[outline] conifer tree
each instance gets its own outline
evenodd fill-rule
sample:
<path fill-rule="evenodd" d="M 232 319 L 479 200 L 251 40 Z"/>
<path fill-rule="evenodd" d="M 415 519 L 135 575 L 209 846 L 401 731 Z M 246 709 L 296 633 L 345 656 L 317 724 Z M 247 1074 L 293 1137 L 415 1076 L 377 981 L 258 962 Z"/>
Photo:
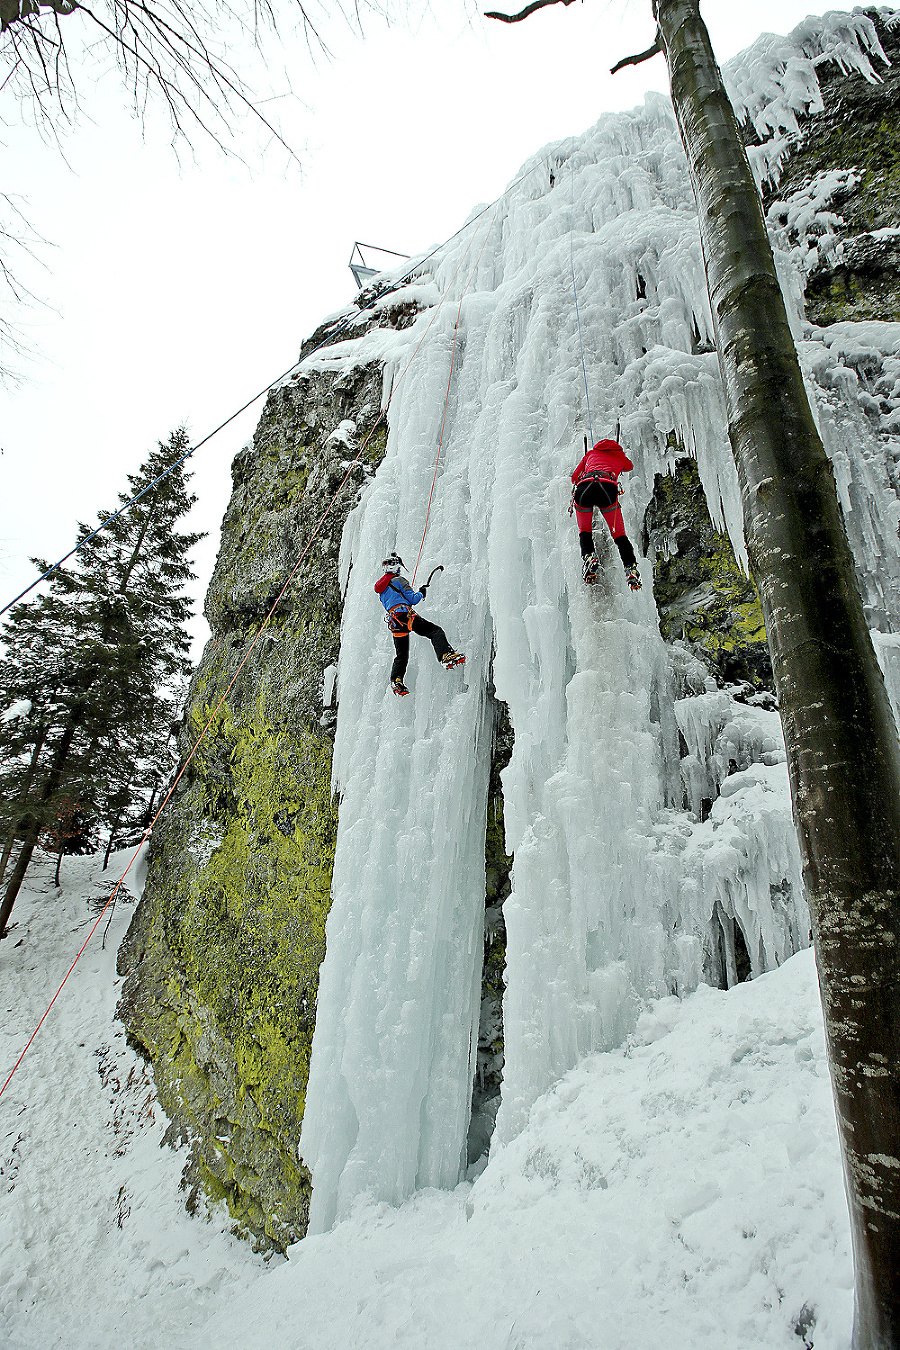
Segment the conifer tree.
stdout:
<path fill-rule="evenodd" d="M 11 609 L 3 638 L 6 650 L 0 665 L 0 705 L 9 710 L 0 724 L 0 879 L 8 867 L 17 842 L 20 846 L 0 907 L 1 936 L 35 848 L 42 836 L 60 850 L 95 842 L 101 827 L 113 833 L 138 822 L 156 785 L 168 775 L 167 742 L 176 713 L 175 697 L 189 669 L 186 624 L 193 606 L 183 589 L 194 576 L 188 554 L 203 535 L 175 528 L 197 499 L 188 492 L 185 466 L 177 463 L 190 445 L 183 427 L 152 452 L 119 500 L 123 504 L 170 470 L 143 498 L 93 537 L 89 526 L 79 525 L 80 548 L 71 571 L 52 573 L 49 593 Z"/>

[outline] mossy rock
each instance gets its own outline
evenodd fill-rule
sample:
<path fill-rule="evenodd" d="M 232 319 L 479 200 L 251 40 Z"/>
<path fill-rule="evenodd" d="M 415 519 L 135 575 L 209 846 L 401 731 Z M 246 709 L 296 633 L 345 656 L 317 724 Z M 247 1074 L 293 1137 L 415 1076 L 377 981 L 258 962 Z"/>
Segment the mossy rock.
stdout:
<path fill-rule="evenodd" d="M 739 569 L 728 537 L 713 526 L 695 461 L 682 457 L 676 461 L 675 475 L 658 475 L 644 524 L 644 550 L 654 558 L 654 593 L 660 617 L 660 632 L 666 641 L 681 639 L 689 642 L 721 684 L 750 683 L 755 689 L 773 691 L 774 685 L 760 601 L 752 581 Z"/>
<path fill-rule="evenodd" d="M 147 885 L 118 958 L 125 980 L 120 1011 L 131 1041 L 151 1059 L 161 1103 L 172 1123 L 169 1137 L 191 1143 L 185 1181 L 192 1206 L 202 1193 L 228 1204 L 237 1230 L 262 1248 L 282 1249 L 305 1233 L 311 1181 L 297 1158 L 337 830 L 337 805 L 330 793 L 335 708 L 322 706 L 324 672 L 338 660 L 341 607 L 337 558 L 343 524 L 385 451 L 380 363 L 339 372 L 307 371 L 269 395 L 252 443 L 233 462 L 233 495 L 224 519 L 220 551 L 205 607 L 213 634 L 194 676 L 178 740 L 185 772 L 152 837 Z"/>
<path fill-rule="evenodd" d="M 817 70 L 825 109 L 801 121 L 801 134 L 784 159 L 777 185 L 765 193 L 766 206 L 809 184 L 819 174 L 835 170 L 854 171 L 858 180 L 837 190 L 829 206 L 843 221 L 836 231 L 844 246 L 831 261 L 820 263 L 807 278 L 806 314 L 811 323 L 824 326 L 839 321 L 871 319 L 900 322 L 900 248 L 894 238 L 873 238 L 873 231 L 897 228 L 900 196 L 900 27 L 887 25 L 878 10 L 866 9 L 891 64 L 885 67 L 878 57 L 871 58 L 880 80 L 872 85 L 855 71 L 844 71 L 834 63 L 822 63 Z"/>

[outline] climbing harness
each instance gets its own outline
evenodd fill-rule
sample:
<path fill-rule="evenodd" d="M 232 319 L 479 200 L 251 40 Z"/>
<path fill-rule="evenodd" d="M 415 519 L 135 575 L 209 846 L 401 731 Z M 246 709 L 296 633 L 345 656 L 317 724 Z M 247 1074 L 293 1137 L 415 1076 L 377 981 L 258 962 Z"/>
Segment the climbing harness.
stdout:
<path fill-rule="evenodd" d="M 576 491 L 582 485 L 594 481 L 602 481 L 610 483 L 616 487 L 617 491 L 621 491 L 615 473 L 608 470 L 592 470 L 582 475 L 574 486 Z"/>
<path fill-rule="evenodd" d="M 407 635 L 411 632 L 416 613 L 414 607 L 404 604 L 398 604 L 386 612 L 385 620 L 392 635 L 397 636 Z"/>
<path fill-rule="evenodd" d="M 391 633 L 396 636 L 408 635 L 411 631 L 413 622 L 415 618 L 415 608 L 404 600 L 390 607 L 386 612 L 384 617 Z M 385 589 L 395 589 L 393 579 Z"/>

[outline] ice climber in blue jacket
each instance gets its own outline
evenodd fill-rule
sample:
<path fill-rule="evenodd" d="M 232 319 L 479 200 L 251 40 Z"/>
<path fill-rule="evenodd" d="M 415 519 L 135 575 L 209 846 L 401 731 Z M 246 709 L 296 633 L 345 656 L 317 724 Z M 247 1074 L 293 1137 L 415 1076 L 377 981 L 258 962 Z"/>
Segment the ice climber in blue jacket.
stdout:
<path fill-rule="evenodd" d="M 464 655 L 452 649 L 442 628 L 424 619 L 415 613 L 414 607 L 426 597 L 427 583 L 418 591 L 412 590 L 407 580 L 399 574 L 404 565 L 398 554 L 392 553 L 382 562 L 383 574 L 374 587 L 386 612 L 386 620 L 394 640 L 395 656 L 391 671 L 391 689 L 400 697 L 410 693 L 403 681 L 409 657 L 409 635 L 411 631 L 430 639 L 437 658 L 448 670 L 466 661 Z"/>

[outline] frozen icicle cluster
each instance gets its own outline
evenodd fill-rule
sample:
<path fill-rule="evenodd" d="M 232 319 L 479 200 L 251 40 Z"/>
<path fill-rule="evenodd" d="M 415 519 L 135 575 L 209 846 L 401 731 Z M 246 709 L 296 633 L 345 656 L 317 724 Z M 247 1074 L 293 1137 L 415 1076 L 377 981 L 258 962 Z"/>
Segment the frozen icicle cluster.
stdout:
<path fill-rule="evenodd" d="M 463 1170 L 477 1028 L 484 905 L 484 829 L 495 696 L 507 705 L 516 743 L 503 780 L 507 849 L 514 854 L 513 891 L 506 905 L 505 1081 L 495 1137 L 507 1141 L 521 1129 L 535 1100 L 584 1054 L 623 1043 L 648 998 L 736 980 L 743 960 L 758 974 L 808 942 L 808 925 L 777 717 L 710 689 L 688 657 L 661 642 L 647 564 L 643 592 L 631 596 L 602 523 L 595 535 L 603 560 L 603 583 L 589 591 L 581 583 L 576 534 L 565 509 L 583 436 L 619 435 L 635 465 L 622 500 L 627 532 L 637 544 L 655 481 L 685 449 L 696 458 L 711 512 L 744 559 L 739 488 L 729 447 L 690 181 L 669 103 L 656 95 L 635 112 L 604 116 L 588 134 L 535 155 L 496 209 L 479 214 L 418 276 L 412 288 L 425 308 L 403 332 L 376 329 L 311 358 L 333 368 L 382 359 L 390 404 L 387 452 L 344 532 L 341 562 L 345 591 L 333 781 L 341 799 L 339 838 L 301 1150 L 313 1176 L 312 1232 L 348 1215 L 361 1194 L 396 1203 L 420 1186 L 453 1186 Z M 805 362 L 827 446 L 834 458 L 874 627 L 900 629 L 896 491 L 858 389 L 849 336 L 810 340 Z M 862 70 L 874 46 L 866 18 L 828 15 L 751 57 L 740 98 L 762 126 L 790 126 L 785 109 L 813 106 L 814 67 L 824 53 Z M 396 700 L 387 687 L 391 648 L 372 587 L 388 550 L 415 561 L 437 473 L 418 581 L 439 561 L 445 568 L 421 608 L 468 657 L 464 669 L 445 673 L 425 642 L 413 637 L 408 699 Z M 592 422 L 587 419 L 572 275 L 577 287 Z M 799 283 L 792 291 L 795 326 L 802 328 Z M 886 639 L 882 656 L 896 669 L 894 648 Z"/>
<path fill-rule="evenodd" d="M 783 227 L 792 239 L 796 239 L 799 252 L 795 257 L 805 274 L 810 273 L 822 258 L 841 259 L 842 248 L 835 227 L 843 223 L 841 217 L 829 209 L 836 194 L 845 191 L 858 181 L 860 175 L 852 170 L 832 169 L 817 175 L 808 186 L 799 189 L 784 200 L 771 203 L 766 212 L 770 225 Z"/>
<path fill-rule="evenodd" d="M 835 62 L 845 71 L 854 70 L 872 83 L 879 78 L 870 58 L 876 57 L 883 66 L 889 64 L 870 18 L 857 9 L 852 13 L 831 11 L 821 16 L 812 16 L 802 22 L 786 37 L 764 33 L 751 47 L 722 67 L 725 86 L 740 123 L 751 122 L 762 144 L 747 150 L 758 184 L 775 179 L 790 138 L 799 132 L 798 116 L 821 111 L 823 106 L 816 68 L 827 62 Z"/>
<path fill-rule="evenodd" d="M 775 713 L 737 703 L 724 691 L 715 691 L 675 701 L 675 712 L 677 723 L 687 746 L 687 753 L 682 756 L 680 766 L 690 809 L 698 816 L 703 815 L 703 802 L 712 803 L 721 791 L 724 780 L 736 771 L 746 769 L 752 763 L 772 764 L 785 762 L 784 744 L 779 716 Z"/>

